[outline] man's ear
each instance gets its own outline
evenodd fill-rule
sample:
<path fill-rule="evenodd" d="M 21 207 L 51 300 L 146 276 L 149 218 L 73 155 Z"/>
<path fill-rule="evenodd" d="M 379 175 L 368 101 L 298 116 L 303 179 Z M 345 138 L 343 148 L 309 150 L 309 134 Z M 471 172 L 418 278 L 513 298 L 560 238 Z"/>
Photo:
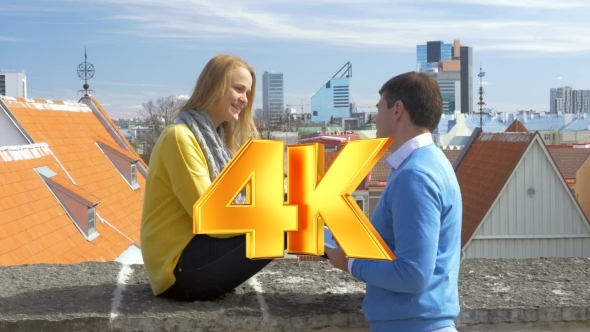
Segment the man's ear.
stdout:
<path fill-rule="evenodd" d="M 395 118 L 396 120 L 400 118 L 404 110 L 403 103 L 400 101 L 396 101 L 392 108 L 394 120 Z"/>

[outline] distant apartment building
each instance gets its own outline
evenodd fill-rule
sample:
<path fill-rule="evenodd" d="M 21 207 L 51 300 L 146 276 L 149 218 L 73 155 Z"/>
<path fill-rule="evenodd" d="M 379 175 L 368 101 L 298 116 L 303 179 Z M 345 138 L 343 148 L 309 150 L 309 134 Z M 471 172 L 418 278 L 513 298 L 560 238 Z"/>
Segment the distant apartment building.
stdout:
<path fill-rule="evenodd" d="M 575 90 L 568 86 L 564 87 L 550 89 L 550 113 L 556 113 L 589 113 L 590 111 L 590 90 Z"/>
<path fill-rule="evenodd" d="M 284 99 L 284 86 L 283 73 L 277 73 L 265 71 L 262 78 L 263 80 L 263 113 L 269 127 L 273 129 L 280 127 L 284 113 L 285 106 Z"/>
<path fill-rule="evenodd" d="M 342 68 L 319 89 L 311 98 L 311 118 L 312 122 L 316 122 L 329 121 L 335 118 L 348 118 L 351 114 L 350 89 L 350 79 L 352 75 L 352 65 L 348 61 Z"/>
<path fill-rule="evenodd" d="M 572 111 L 575 113 L 579 112 L 582 113 L 590 113 L 590 90 L 572 90 Z"/>
<path fill-rule="evenodd" d="M 417 45 L 416 62 L 416 68 L 418 72 L 426 73 L 434 77 L 440 84 L 444 102 L 443 111 L 447 114 L 453 114 L 455 110 L 459 110 L 463 113 L 472 113 L 473 109 L 472 84 L 472 48 L 467 46 L 461 46 L 460 41 L 456 39 L 453 44 L 446 44 L 441 41 L 429 41 L 424 45 Z"/>
<path fill-rule="evenodd" d="M 11 97 L 27 98 L 27 87 L 26 76 L 24 71 L 0 70 L 0 95 Z"/>

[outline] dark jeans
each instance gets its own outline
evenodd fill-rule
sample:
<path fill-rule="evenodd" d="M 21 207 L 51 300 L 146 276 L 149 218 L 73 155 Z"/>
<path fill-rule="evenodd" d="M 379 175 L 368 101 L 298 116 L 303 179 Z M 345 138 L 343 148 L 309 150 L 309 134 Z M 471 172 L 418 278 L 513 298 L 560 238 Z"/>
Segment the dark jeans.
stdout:
<path fill-rule="evenodd" d="M 163 293 L 161 297 L 169 298 L 180 301 L 207 301 L 214 300 L 232 291 L 268 265 L 273 259 L 247 259 L 245 249 L 246 239 L 245 235 L 228 238 L 216 238 L 202 234 L 198 234 L 191 240 L 182 253 L 174 271 L 176 283 Z"/>

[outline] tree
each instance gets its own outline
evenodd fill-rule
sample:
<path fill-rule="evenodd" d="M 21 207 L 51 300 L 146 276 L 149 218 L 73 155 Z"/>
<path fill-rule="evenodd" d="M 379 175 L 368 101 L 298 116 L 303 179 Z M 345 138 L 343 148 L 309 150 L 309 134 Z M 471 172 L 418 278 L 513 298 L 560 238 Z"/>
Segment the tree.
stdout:
<path fill-rule="evenodd" d="M 170 96 L 158 98 L 155 102 L 151 100 L 142 104 L 142 109 L 138 112 L 140 117 L 144 119 L 147 123 L 148 128 L 142 135 L 138 135 L 136 143 L 136 148 L 141 147 L 142 154 L 150 154 L 158 138 L 166 126 L 170 125 L 174 121 L 174 117 L 185 100 L 185 98 L 174 95 L 168 95 Z"/>

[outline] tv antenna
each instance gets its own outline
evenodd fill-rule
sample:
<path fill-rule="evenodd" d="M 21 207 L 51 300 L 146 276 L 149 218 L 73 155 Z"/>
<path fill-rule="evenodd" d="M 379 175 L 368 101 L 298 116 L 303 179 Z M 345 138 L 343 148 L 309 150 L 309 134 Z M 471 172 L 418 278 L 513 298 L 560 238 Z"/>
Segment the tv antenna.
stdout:
<path fill-rule="evenodd" d="M 479 128 L 483 129 L 483 125 L 491 121 L 492 117 L 488 112 L 484 112 L 483 107 L 485 104 L 483 101 L 483 96 L 484 92 L 483 85 L 483 77 L 485 76 L 485 72 L 483 72 L 480 65 L 480 71 L 478 75 L 480 79 L 479 98 L 479 102 L 476 104 L 479 105 L 479 112 L 475 112 L 471 117 L 471 121 L 475 123 L 475 124 L 479 124 Z"/>

